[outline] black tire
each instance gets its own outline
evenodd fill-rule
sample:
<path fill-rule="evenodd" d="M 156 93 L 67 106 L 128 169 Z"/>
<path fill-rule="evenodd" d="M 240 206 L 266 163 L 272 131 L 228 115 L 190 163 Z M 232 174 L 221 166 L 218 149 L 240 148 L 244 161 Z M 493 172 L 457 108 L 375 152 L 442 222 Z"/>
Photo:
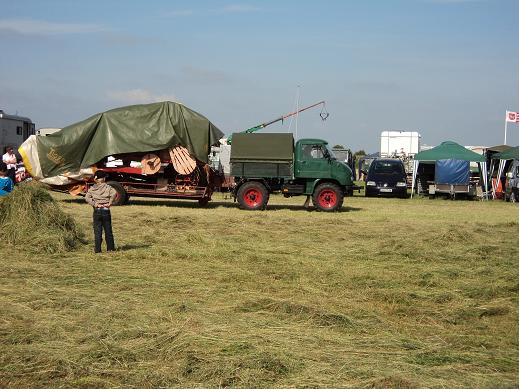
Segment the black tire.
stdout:
<path fill-rule="evenodd" d="M 263 210 L 265 209 L 269 199 L 269 193 L 265 185 L 260 182 L 250 181 L 245 183 L 238 189 L 237 194 L 237 198 L 240 208 L 247 210 Z"/>
<path fill-rule="evenodd" d="M 206 207 L 209 202 L 209 198 L 202 198 L 198 200 L 198 203 L 200 207 Z"/>
<path fill-rule="evenodd" d="M 329 212 L 339 211 L 342 207 L 344 198 L 344 194 L 342 190 L 338 185 L 331 183 L 324 183 L 319 185 L 318 185 L 313 194 L 312 198 L 314 206 L 320 211 Z"/>
<path fill-rule="evenodd" d="M 129 197 L 126 191 L 123 186 L 119 183 L 115 181 L 110 181 L 106 183 L 116 190 L 116 197 L 112 204 L 112 205 L 117 206 L 125 205 L 128 201 Z"/>

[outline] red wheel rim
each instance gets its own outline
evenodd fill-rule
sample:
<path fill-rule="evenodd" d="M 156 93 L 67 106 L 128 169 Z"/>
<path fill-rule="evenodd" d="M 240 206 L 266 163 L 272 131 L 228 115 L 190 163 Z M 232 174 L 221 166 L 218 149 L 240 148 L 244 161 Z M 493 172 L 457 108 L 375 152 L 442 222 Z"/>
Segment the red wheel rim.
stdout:
<path fill-rule="evenodd" d="M 318 197 L 319 205 L 324 208 L 333 208 L 337 203 L 337 196 L 335 192 L 332 190 L 326 189 L 320 192 Z"/>
<path fill-rule="evenodd" d="M 244 194 L 244 201 L 247 206 L 251 207 L 255 207 L 262 203 L 263 197 L 262 193 L 259 190 L 255 189 L 248 189 Z"/>

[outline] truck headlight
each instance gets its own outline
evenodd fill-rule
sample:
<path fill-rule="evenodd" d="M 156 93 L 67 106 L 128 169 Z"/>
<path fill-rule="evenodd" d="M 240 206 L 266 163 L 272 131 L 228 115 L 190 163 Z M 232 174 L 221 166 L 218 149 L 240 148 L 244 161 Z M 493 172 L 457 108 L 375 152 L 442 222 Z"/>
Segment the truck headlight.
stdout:
<path fill-rule="evenodd" d="M 396 186 L 399 187 L 404 187 L 408 185 L 404 182 L 397 182 Z"/>
<path fill-rule="evenodd" d="M 366 184 L 368 186 L 376 186 L 376 183 L 373 181 L 367 181 Z"/>

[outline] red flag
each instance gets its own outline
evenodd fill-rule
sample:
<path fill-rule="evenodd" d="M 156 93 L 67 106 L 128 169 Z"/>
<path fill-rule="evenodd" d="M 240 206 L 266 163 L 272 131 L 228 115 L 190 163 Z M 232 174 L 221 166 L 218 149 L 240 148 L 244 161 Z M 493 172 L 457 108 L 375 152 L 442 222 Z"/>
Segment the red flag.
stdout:
<path fill-rule="evenodd" d="M 506 111 L 506 122 L 519 122 L 519 112 Z"/>

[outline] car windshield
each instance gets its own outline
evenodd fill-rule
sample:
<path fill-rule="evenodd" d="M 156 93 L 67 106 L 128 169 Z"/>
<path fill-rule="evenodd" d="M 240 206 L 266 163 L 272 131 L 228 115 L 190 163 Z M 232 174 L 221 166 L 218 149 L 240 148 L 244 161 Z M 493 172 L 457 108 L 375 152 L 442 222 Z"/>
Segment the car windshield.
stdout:
<path fill-rule="evenodd" d="M 378 174 L 404 174 L 403 164 L 399 161 L 375 161 L 373 165 L 373 173 Z"/>
<path fill-rule="evenodd" d="M 331 159 L 337 159 L 336 155 L 335 154 L 331 148 L 330 149 L 329 145 L 325 145 L 326 149 L 328 152 Z"/>

